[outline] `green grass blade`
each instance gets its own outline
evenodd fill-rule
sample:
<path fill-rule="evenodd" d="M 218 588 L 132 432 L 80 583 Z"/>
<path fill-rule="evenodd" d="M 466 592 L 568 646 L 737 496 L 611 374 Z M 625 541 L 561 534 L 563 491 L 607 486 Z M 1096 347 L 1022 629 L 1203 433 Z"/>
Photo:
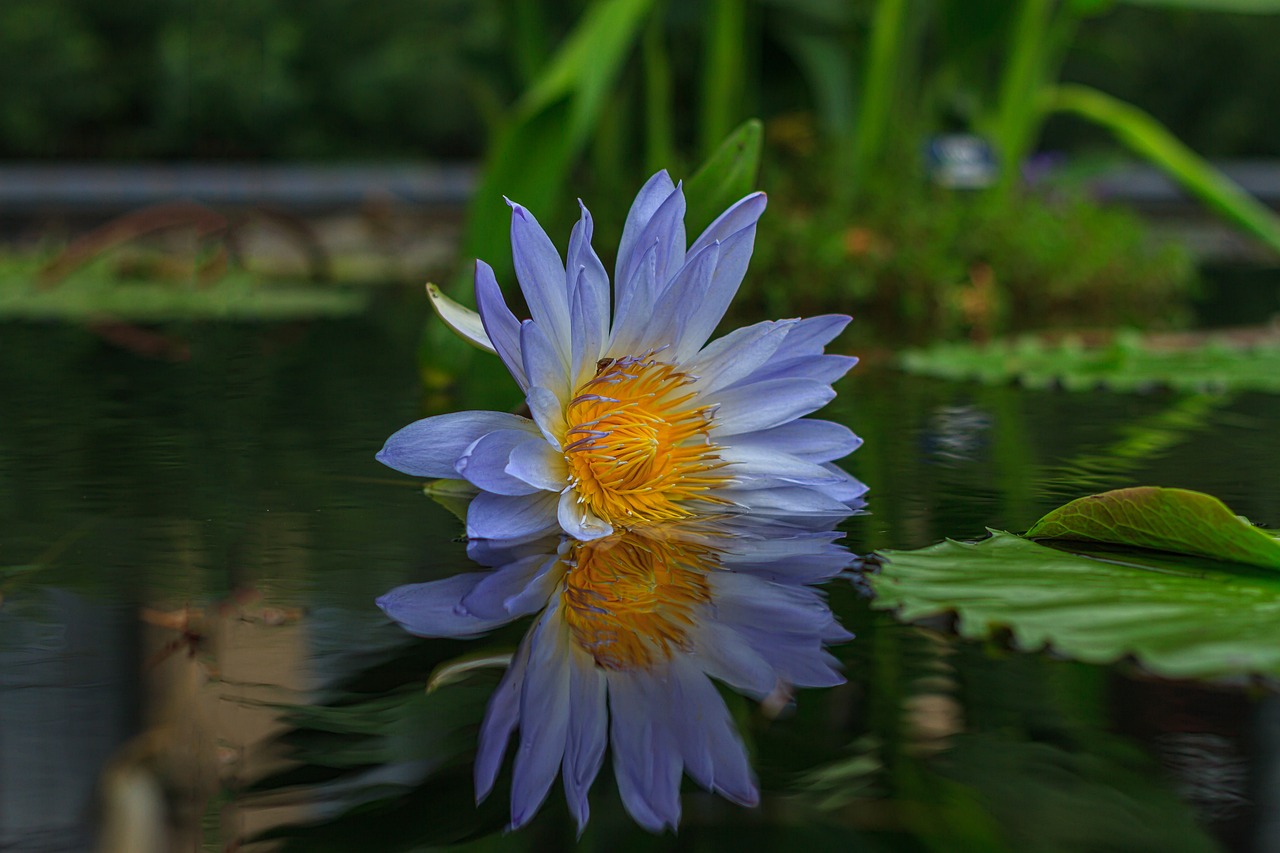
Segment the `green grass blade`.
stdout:
<path fill-rule="evenodd" d="M 1227 219 L 1258 238 L 1274 251 L 1280 252 L 1280 218 L 1176 138 L 1151 115 L 1136 107 L 1097 90 L 1082 85 L 1064 85 L 1048 89 L 1045 94 L 1045 104 L 1048 111 L 1074 114 L 1107 128 L 1126 146 L 1165 171 L 1188 192 L 1200 199 Z"/>

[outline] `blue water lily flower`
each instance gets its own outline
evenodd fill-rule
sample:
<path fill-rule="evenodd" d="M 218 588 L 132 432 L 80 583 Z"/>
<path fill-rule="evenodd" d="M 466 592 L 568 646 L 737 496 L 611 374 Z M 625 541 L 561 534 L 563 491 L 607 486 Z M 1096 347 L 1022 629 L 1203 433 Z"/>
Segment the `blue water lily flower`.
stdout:
<path fill-rule="evenodd" d="M 588 792 L 602 766 L 607 747 L 623 804 L 637 822 L 654 833 L 677 826 L 681 815 L 680 786 L 683 773 L 735 803 L 754 807 L 760 795 L 741 739 L 713 678 L 757 699 L 788 696 L 791 687 L 827 687 L 843 682 L 834 659 L 823 646 L 851 638 L 836 621 L 816 585 L 850 565 L 849 552 L 835 543 L 838 534 L 749 517 L 642 525 L 589 541 L 557 537 L 551 545 L 496 548 L 489 542 L 471 542 L 471 554 L 496 568 L 394 589 L 377 601 L 381 609 L 412 633 L 430 637 L 473 637 L 525 615 L 538 614 L 489 704 L 480 733 L 475 770 L 476 798 L 483 799 L 493 787 L 513 731 L 519 729 L 511 796 L 511 822 L 519 828 L 535 816 L 559 772 L 570 810 L 582 829 L 589 817 Z"/>
<path fill-rule="evenodd" d="M 422 419 L 393 434 L 377 457 L 387 466 L 420 477 L 465 479 L 481 491 L 468 510 L 467 531 L 474 538 L 521 536 L 554 521 L 578 539 L 593 539 L 636 524 L 690 517 L 697 512 L 729 508 L 757 512 L 842 514 L 866 488 L 832 462 L 856 449 L 861 441 L 842 424 L 805 418 L 835 397 L 831 385 L 857 362 L 851 357 L 824 353 L 824 347 L 847 325 L 849 317 L 834 315 L 757 323 L 707 343 L 744 278 L 766 196 L 757 192 L 732 205 L 686 248 L 683 192 L 664 171 L 653 176 L 640 191 L 625 222 L 615 269 L 611 308 L 610 280 L 591 244 L 592 218 L 584 205 L 570 237 L 565 261 L 528 210 L 513 202 L 511 236 L 516 273 L 533 319 L 519 321 L 507 307 L 490 266 L 478 260 L 474 274 L 478 315 L 432 290 L 433 304 L 451 327 L 473 343 L 497 354 L 525 393 L 532 418 L 475 410 Z"/>

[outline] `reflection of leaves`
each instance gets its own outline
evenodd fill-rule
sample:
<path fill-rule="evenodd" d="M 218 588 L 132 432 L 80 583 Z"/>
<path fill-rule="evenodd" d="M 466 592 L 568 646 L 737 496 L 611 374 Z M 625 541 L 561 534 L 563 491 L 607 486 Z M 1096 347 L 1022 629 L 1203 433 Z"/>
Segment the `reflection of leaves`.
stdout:
<path fill-rule="evenodd" d="M 874 795 L 877 778 L 884 770 L 883 762 L 879 755 L 881 745 L 875 737 L 867 736 L 851 744 L 848 755 L 836 760 L 816 767 L 802 775 L 796 782 L 796 793 L 823 811 L 842 808 L 851 802 Z"/>
<path fill-rule="evenodd" d="M 1218 499 L 1202 493 L 1181 489 L 1138 487 L 1112 491 L 1075 500 L 1041 518 L 1026 534 L 1033 538 L 1080 540 L 1123 545 L 1202 556 L 1266 568 L 1280 569 L 1280 541 L 1235 515 Z"/>
<path fill-rule="evenodd" d="M 910 372 L 950 379 L 971 379 L 989 383 L 1002 383 L 1015 380 L 1028 387 L 1040 388 L 1060 385 L 1068 390 L 1088 390 L 1101 387 L 1116 391 L 1136 391 L 1158 386 L 1191 391 L 1218 390 L 1252 390 L 1280 393 L 1280 345 L 1274 340 L 1243 346 L 1214 341 L 1183 349 L 1155 348 L 1133 334 L 1118 336 L 1110 346 L 1089 348 L 1071 340 L 1053 346 L 1034 339 L 995 343 L 983 347 L 965 343 L 943 344 L 905 353 L 901 365 Z"/>
<path fill-rule="evenodd" d="M 1104 736 L 1079 748 L 1014 739 L 1003 733 L 977 733 L 958 736 L 945 760 L 949 776 L 976 790 L 1001 827 L 1001 833 L 1018 851 L 1132 850 L 1211 851 L 1218 848 L 1195 824 L 1188 809 L 1157 781 L 1149 762 L 1141 753 L 1117 739 Z"/>
<path fill-rule="evenodd" d="M 887 551 L 880 573 L 871 578 L 879 609 L 898 608 L 900 617 L 909 620 L 950 612 L 957 613 L 960 634 L 981 638 L 1000 628 L 1009 628 L 1018 647 L 1033 650 L 1049 645 L 1065 654 L 1090 663 L 1108 663 L 1132 654 L 1153 672 L 1170 677 L 1211 677 L 1257 673 L 1280 678 L 1280 581 L 1268 573 L 1188 558 L 1166 557 L 1145 568 L 1129 557 L 1123 564 L 1064 552 L 998 531 L 977 544 L 948 541 L 917 551 Z"/>

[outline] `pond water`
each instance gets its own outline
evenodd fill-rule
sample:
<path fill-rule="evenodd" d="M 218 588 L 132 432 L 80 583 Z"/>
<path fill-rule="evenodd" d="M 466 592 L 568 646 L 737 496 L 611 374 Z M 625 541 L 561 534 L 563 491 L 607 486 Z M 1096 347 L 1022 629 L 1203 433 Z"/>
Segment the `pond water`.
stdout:
<path fill-rule="evenodd" d="M 377 465 L 372 455 L 393 430 L 431 411 L 515 407 L 518 400 L 493 359 L 443 359 L 426 394 L 414 363 L 425 306 L 407 296 L 358 319 L 285 325 L 207 324 L 168 328 L 185 360 L 143 358 L 83 329 L 29 325 L 0 326 L 0 520 L 0 849 L 31 851 L 102 849 L 222 850 L 267 834 L 294 850 L 414 850 L 466 840 L 475 849 L 561 849 L 577 835 L 558 790 L 529 827 L 508 834 L 505 789 L 474 808 L 470 772 L 478 723 L 500 670 L 483 665 L 428 694 L 422 688 L 443 661 L 512 649 L 526 626 L 517 624 L 476 642 L 416 640 L 390 624 L 373 601 L 392 587 L 468 571 L 461 523 L 413 482 Z M 760 777 L 762 806 L 744 811 L 686 781 L 680 834 L 652 837 L 626 817 L 609 773 L 596 782 L 584 849 L 1048 850 L 1280 850 L 1280 697 L 1265 685 L 1169 683 L 1128 662 L 1104 668 L 954 637 L 944 621 L 908 626 L 871 607 L 862 585 L 841 577 L 827 586 L 833 610 L 856 639 L 833 647 L 849 682 L 765 710 L 726 691 Z M 1280 527 L 1280 398 L 1038 392 L 921 380 L 866 362 L 843 381 L 826 416 L 847 423 L 867 441 L 844 465 L 871 486 L 867 510 L 842 525 L 856 554 L 983 535 L 987 527 L 1021 532 L 1046 511 L 1080 495 L 1140 483 L 1209 491 L 1255 522 Z"/>

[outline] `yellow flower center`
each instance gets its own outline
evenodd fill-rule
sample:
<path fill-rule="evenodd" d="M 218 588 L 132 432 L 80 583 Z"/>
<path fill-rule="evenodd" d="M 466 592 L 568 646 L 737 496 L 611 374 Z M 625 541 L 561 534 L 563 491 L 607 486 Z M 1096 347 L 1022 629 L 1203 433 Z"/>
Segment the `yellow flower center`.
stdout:
<path fill-rule="evenodd" d="M 574 544 L 563 591 L 564 611 L 572 639 L 604 669 L 619 670 L 646 668 L 671 656 L 675 650 L 688 649 L 687 634 L 696 617 L 695 609 L 711 599 L 705 575 L 717 565 L 714 551 L 698 544 L 653 538 L 632 532 Z"/>
<path fill-rule="evenodd" d="M 713 408 L 696 404 L 697 393 L 686 389 L 693 379 L 668 364 L 657 360 L 651 355 L 600 360 L 596 375 L 581 385 L 566 409 L 567 434 L 563 443 L 572 481 L 581 501 L 599 518 L 619 528 L 637 522 L 681 519 L 693 514 L 685 503 L 694 499 L 723 505 L 729 502 L 708 494 L 708 490 L 728 482 L 729 476 L 718 471 L 725 466 L 708 434 Z"/>

